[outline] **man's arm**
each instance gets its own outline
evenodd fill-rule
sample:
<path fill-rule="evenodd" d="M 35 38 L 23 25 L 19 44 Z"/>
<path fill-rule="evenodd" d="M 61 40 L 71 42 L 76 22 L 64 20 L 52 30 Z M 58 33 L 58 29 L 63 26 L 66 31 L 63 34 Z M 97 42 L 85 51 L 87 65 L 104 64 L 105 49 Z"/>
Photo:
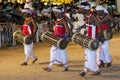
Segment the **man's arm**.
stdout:
<path fill-rule="evenodd" d="M 70 27 L 68 25 L 68 27 L 70 31 L 70 35 L 72 35 L 73 26 L 69 18 L 67 17 L 66 16 L 66 20 L 67 26 L 69 23 Z"/>
<path fill-rule="evenodd" d="M 34 29 L 32 36 L 34 36 L 36 33 L 38 29 L 38 27 L 35 21 L 33 21 L 35 20 L 31 18 L 31 21 L 33 25 Z"/>
<path fill-rule="evenodd" d="M 66 21 L 67 20 L 63 20 L 63 24 L 66 30 L 66 35 L 69 35 L 70 34 L 70 30 L 68 25 Z"/>

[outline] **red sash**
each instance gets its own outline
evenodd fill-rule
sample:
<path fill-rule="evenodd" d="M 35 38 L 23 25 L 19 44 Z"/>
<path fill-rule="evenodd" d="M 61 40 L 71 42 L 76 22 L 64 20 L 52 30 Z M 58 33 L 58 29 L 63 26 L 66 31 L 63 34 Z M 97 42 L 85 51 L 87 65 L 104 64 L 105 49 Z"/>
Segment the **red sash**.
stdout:
<path fill-rule="evenodd" d="M 110 27 L 109 26 L 105 24 L 101 24 L 103 30 L 108 30 Z M 101 28 L 99 27 L 97 27 L 96 32 L 97 36 L 98 34 L 99 33 L 101 32 Z"/>
<path fill-rule="evenodd" d="M 30 35 L 34 32 L 33 31 L 33 27 L 30 27 L 31 33 L 31 34 L 29 33 L 28 28 L 29 26 L 28 25 L 24 25 L 23 28 L 22 33 L 29 36 Z"/>
<path fill-rule="evenodd" d="M 88 26 L 88 32 L 87 32 L 89 37 L 92 37 L 92 27 L 90 26 Z"/>
<path fill-rule="evenodd" d="M 55 25 L 54 28 L 54 36 L 60 37 L 63 38 L 65 34 L 65 27 L 60 25 Z"/>

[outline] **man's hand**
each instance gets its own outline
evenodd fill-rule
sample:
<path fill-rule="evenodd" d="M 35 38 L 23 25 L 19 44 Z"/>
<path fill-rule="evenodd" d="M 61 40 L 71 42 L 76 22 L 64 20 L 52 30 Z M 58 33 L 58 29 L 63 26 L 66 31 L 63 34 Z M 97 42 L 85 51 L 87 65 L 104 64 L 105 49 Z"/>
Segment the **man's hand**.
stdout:
<path fill-rule="evenodd" d="M 33 41 L 35 35 L 33 34 L 29 36 Z"/>

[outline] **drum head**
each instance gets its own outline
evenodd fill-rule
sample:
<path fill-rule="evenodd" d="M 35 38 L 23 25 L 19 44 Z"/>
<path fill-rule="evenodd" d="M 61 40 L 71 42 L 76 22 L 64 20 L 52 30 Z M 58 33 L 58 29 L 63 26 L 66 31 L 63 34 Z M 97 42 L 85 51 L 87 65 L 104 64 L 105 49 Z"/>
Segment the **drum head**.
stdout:
<path fill-rule="evenodd" d="M 72 36 L 72 41 L 75 43 L 79 44 L 80 42 L 80 40 L 79 40 L 82 35 L 80 34 L 82 33 L 74 33 Z"/>
<path fill-rule="evenodd" d="M 44 41 L 44 37 L 46 33 L 47 32 L 43 32 L 41 36 L 42 41 Z"/>
<path fill-rule="evenodd" d="M 106 30 L 105 29 L 104 34 L 105 39 L 109 40 L 112 39 L 112 35 L 113 37 L 112 32 L 111 30 Z"/>
<path fill-rule="evenodd" d="M 24 38 L 24 42 L 25 44 L 29 44 L 33 41 L 32 40 L 31 38 L 27 36 L 27 37 Z"/>
<path fill-rule="evenodd" d="M 95 39 L 93 40 L 91 40 L 89 44 L 89 49 L 93 50 L 97 50 L 99 46 L 99 41 Z"/>
<path fill-rule="evenodd" d="M 58 47 L 63 50 L 64 49 L 67 47 L 67 43 L 62 39 L 60 39 L 57 44 L 57 48 Z"/>

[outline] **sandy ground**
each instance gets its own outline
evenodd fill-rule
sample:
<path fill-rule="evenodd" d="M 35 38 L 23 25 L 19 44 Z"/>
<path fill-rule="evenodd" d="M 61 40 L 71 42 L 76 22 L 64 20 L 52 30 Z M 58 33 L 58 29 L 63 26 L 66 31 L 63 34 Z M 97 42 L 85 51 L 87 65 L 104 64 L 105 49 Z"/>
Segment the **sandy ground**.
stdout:
<path fill-rule="evenodd" d="M 24 61 L 25 56 L 23 50 L 23 46 L 21 45 L 13 47 L 4 48 L 0 49 L 0 80 L 120 80 L 120 33 L 117 33 L 111 41 L 110 47 L 110 51 L 113 58 L 113 62 L 111 67 L 109 68 L 102 68 L 101 71 L 101 76 L 93 76 L 89 75 L 92 73 L 88 73 L 85 78 L 83 78 L 80 76 L 78 75 L 82 72 L 84 65 L 84 49 L 80 46 L 73 43 L 70 43 L 67 48 L 67 52 L 69 57 L 69 71 L 67 72 L 62 71 L 65 69 L 62 67 L 57 67 L 55 64 L 52 71 L 53 72 L 47 72 L 42 69 L 46 67 L 47 67 L 49 63 L 49 57 L 50 45 L 46 43 L 35 43 L 34 47 L 34 51 L 37 57 L 38 57 L 38 61 L 34 64 L 32 64 L 32 59 L 30 59 L 28 64 L 27 66 L 23 66 L 19 65 Z"/>

